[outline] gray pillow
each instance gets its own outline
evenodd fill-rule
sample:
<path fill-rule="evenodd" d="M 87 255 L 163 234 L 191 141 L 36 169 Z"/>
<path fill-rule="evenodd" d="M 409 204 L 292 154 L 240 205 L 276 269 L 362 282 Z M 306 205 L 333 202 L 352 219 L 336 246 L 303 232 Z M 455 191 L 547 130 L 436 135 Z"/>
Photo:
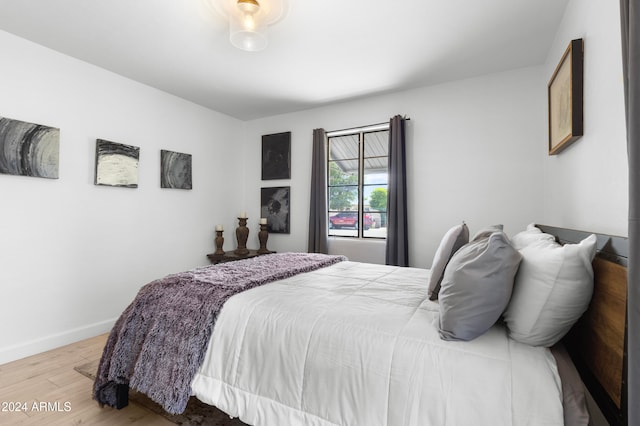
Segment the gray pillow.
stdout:
<path fill-rule="evenodd" d="M 445 269 L 452 256 L 463 246 L 469 242 L 469 231 L 467 225 L 463 222 L 462 224 L 453 227 L 444 235 L 436 252 L 430 270 L 430 274 L 428 284 L 428 294 L 430 300 L 437 300 L 441 283 Z"/>
<path fill-rule="evenodd" d="M 492 233 L 500 231 L 503 231 L 504 227 L 501 223 L 496 225 L 488 226 L 479 230 L 473 237 L 470 241 L 474 241 L 489 237 Z"/>
<path fill-rule="evenodd" d="M 442 282 L 439 297 L 440 312 L 439 333 L 443 340 L 471 340 L 485 333 L 500 317 L 509 303 L 515 278 L 521 259 L 520 253 L 512 247 L 506 235 L 500 230 L 488 236 L 469 243 L 460 249 L 452 258 L 446 268 Z"/>

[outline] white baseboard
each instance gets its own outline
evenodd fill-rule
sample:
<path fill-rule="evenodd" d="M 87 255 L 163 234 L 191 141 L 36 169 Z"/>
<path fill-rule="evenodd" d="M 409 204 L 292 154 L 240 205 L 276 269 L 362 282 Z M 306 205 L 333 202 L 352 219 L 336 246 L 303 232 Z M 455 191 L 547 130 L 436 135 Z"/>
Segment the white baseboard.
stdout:
<path fill-rule="evenodd" d="M 0 347 L 0 365 L 26 357 L 53 349 L 82 340 L 102 334 L 111 330 L 117 319 L 117 318 L 112 319 L 69 330 L 64 332 L 55 334 L 13 345 L 5 347 Z"/>

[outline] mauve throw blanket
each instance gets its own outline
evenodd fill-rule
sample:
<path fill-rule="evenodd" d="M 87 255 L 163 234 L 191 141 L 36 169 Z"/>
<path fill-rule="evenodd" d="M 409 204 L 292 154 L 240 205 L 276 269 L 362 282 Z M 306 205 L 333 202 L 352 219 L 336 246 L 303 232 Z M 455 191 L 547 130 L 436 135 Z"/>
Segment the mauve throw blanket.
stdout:
<path fill-rule="evenodd" d="M 217 315 L 227 299 L 237 293 L 270 282 L 324 267 L 346 259 L 342 256 L 300 253 L 284 253 L 267 255 L 239 261 L 220 264 L 171 275 L 145 285 L 119 318 L 111 332 L 103 352 L 94 386 L 94 398 L 102 405 L 116 406 L 116 386 L 125 384 L 145 394 L 158 403 L 169 413 L 176 414 L 184 411 L 191 393 L 191 382 L 204 357 Z"/>

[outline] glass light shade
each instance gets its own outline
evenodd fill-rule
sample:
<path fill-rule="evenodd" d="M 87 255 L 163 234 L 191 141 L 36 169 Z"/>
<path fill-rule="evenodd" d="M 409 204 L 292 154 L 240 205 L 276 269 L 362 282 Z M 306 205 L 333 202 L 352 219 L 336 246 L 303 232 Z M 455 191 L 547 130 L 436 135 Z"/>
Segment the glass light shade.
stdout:
<path fill-rule="evenodd" d="M 242 13 L 237 13 L 230 16 L 230 40 L 233 45 L 238 48 L 247 51 L 259 51 L 265 49 L 268 43 L 267 32 L 267 26 L 259 13 L 258 14 Z"/>
<path fill-rule="evenodd" d="M 246 51 L 258 51 L 267 47 L 267 28 L 285 18 L 289 10 L 289 0 L 201 0 L 212 10 L 229 20 L 230 40 L 233 46 Z"/>

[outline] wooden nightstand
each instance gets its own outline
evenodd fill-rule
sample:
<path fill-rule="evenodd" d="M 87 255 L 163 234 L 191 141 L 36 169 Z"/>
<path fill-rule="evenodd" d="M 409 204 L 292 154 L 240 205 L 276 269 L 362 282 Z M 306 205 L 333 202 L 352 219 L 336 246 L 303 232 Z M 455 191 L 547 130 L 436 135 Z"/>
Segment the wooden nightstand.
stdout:
<path fill-rule="evenodd" d="M 276 252 L 264 253 L 258 253 L 258 250 L 249 250 L 249 253 L 245 255 L 238 255 L 232 251 L 226 252 L 222 255 L 217 255 L 212 253 L 207 255 L 207 256 L 211 263 L 215 264 L 234 261 L 251 258 L 259 256 L 266 254 L 274 253 Z"/>

